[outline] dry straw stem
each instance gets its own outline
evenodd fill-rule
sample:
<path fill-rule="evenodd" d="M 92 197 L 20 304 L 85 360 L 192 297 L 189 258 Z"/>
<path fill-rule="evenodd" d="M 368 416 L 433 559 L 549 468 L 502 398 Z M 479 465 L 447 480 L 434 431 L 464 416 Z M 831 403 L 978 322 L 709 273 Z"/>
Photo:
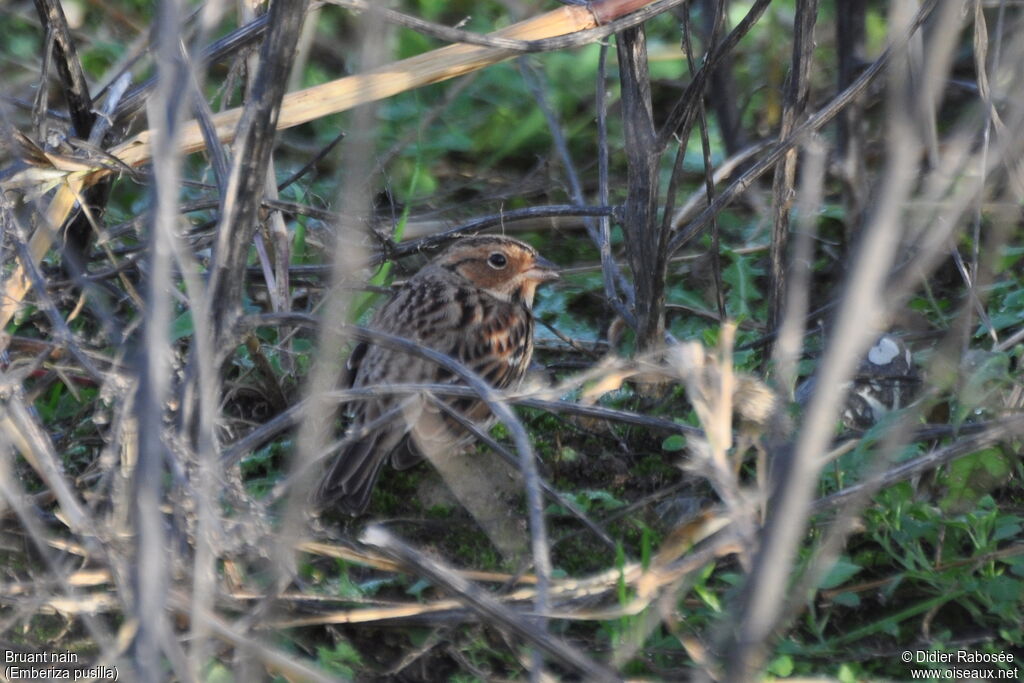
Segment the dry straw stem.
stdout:
<path fill-rule="evenodd" d="M 715 510 L 710 510 L 674 530 L 646 567 L 641 562 L 627 562 L 623 566 L 599 572 L 589 576 L 554 580 L 550 587 L 550 599 L 555 605 L 544 614 L 551 619 L 571 621 L 603 621 L 642 614 L 651 604 L 681 579 L 718 558 L 739 552 L 741 548 L 736 535 L 729 530 L 729 519 Z M 382 623 L 414 620 L 427 621 L 444 613 L 446 619 L 468 619 L 473 606 L 467 605 L 481 590 L 477 587 L 466 590 L 472 583 L 537 584 L 537 576 L 528 574 L 515 575 L 462 570 L 448 567 L 444 570 L 451 581 L 438 584 L 456 596 L 423 602 L 378 602 L 372 606 L 319 612 L 302 616 L 289 615 L 260 625 L 264 629 L 290 628 L 324 624 Z M 295 547 L 316 554 L 346 557 L 357 563 L 372 566 L 378 563 L 380 555 L 321 544 L 302 543 Z M 486 592 L 487 599 L 508 608 L 519 610 L 521 606 L 536 599 L 537 589 L 529 585 L 502 593 Z M 288 593 L 277 597 L 293 602 L 298 610 L 304 605 L 332 602 L 360 603 L 366 600 L 301 593 Z M 259 600 L 264 596 L 259 590 L 243 591 L 235 590 L 228 595 L 235 600 Z M 402 564 L 394 563 L 396 572 L 421 573 L 415 561 Z M 623 584 L 633 589 L 634 597 L 624 602 L 616 595 Z"/>
<path fill-rule="evenodd" d="M 272 674 L 278 674 L 289 681 L 311 681 L 329 683 L 339 680 L 339 678 L 326 675 L 311 665 L 269 643 L 258 640 L 250 636 L 237 623 L 229 623 L 205 606 L 194 607 L 188 596 L 177 592 L 171 592 L 169 601 L 171 605 L 182 617 L 201 621 L 219 640 L 257 660 Z"/>
<path fill-rule="evenodd" d="M 423 86 L 444 81 L 514 57 L 520 53 L 511 49 L 462 44 L 454 44 L 355 75 L 285 95 L 277 124 L 278 131 Z M 567 5 L 487 35 L 531 42 L 598 28 L 598 15 L 604 21 L 615 19 L 654 3 L 649 0 L 608 0 L 588 7 Z M 69 172 L 48 208 L 42 225 L 33 236 L 30 243 L 32 257 L 37 263 L 52 246 L 56 228 L 63 224 L 74 207 L 82 190 L 111 173 L 110 168 L 95 168 L 90 170 Z M 138 167 L 151 160 L 154 131 L 150 128 L 110 150 L 110 154 L 128 167 Z M 6 281 L 0 303 L 0 328 L 6 327 L 32 285 L 20 266 Z M 218 139 L 224 144 L 232 141 L 244 109 L 240 107 L 212 116 L 212 123 Z M 206 145 L 199 122 L 194 120 L 184 125 L 178 138 L 181 152 L 188 154 L 202 150 Z M 662 1 L 666 8 L 676 3 Z M 594 41 L 603 36 L 594 34 Z"/>
<path fill-rule="evenodd" d="M 473 583 L 462 578 L 447 565 L 427 556 L 398 538 L 379 525 L 371 525 L 362 533 L 361 542 L 376 547 L 412 569 L 416 574 L 459 595 L 462 602 L 479 615 L 488 623 L 493 624 L 529 643 L 540 651 L 583 674 L 587 681 L 615 681 L 621 679 L 616 673 L 593 660 L 586 654 L 567 642 L 548 633 L 543 622 L 528 618 L 516 610 L 511 610 L 494 597 Z M 539 662 L 535 660 L 530 670 L 539 672 Z M 538 581 L 537 596 L 542 593 L 542 581 Z M 540 598 L 539 603 L 546 603 L 546 599 Z"/>
<path fill-rule="evenodd" d="M 942 156 L 923 180 L 918 173 L 926 148 L 920 120 L 937 109 L 961 28 L 958 6 L 940 3 L 935 28 L 928 36 L 926 70 L 911 71 L 905 45 L 897 44 L 889 73 L 887 164 L 876 194 L 872 216 L 862 231 L 860 248 L 847 279 L 842 302 L 832 326 L 830 341 L 819 369 L 816 393 L 805 411 L 801 429 L 794 439 L 792 455 L 780 463 L 779 476 L 754 568 L 734 612 L 734 630 L 723 631 L 722 649 L 731 653 L 726 680 L 747 680 L 763 667 L 771 642 L 792 616 L 784 609 L 788 592 L 777 588 L 789 585 L 798 548 L 807 527 L 821 465 L 820 454 L 827 448 L 844 396 L 843 389 L 877 331 L 937 265 L 961 221 L 964 209 L 985 189 L 985 182 L 999 182 L 997 171 L 1004 159 L 1015 159 L 1020 151 L 1010 146 L 999 150 L 1000 158 L 983 161 L 965 156 L 976 140 L 974 123 L 970 121 L 943 140 Z M 922 215 L 904 210 L 912 197 L 933 194 L 948 199 L 941 213 Z M 894 4 L 890 23 L 895 37 L 917 22 L 910 16 L 911 4 Z M 916 249 L 911 260 L 897 270 L 893 267 L 896 254 L 909 243 Z M 966 182 L 957 169 L 974 167 L 981 165 L 980 172 Z M 1013 130 L 1019 131 L 1024 122 L 1022 112 L 1013 110 Z"/>

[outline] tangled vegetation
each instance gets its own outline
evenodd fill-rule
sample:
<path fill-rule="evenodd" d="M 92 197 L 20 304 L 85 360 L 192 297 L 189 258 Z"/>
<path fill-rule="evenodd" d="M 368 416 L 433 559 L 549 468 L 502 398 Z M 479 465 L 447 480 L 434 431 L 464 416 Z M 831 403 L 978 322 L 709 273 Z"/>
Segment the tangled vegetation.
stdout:
<path fill-rule="evenodd" d="M 1024 177 L 1022 11 L 1012 3 L 616 0 L 574 4 L 426 0 L 239 3 L 11 0 L 0 7 L 0 260 L 0 638 L 7 668 L 122 680 L 745 680 L 819 677 L 826 680 L 1018 679 L 1024 660 L 1024 380 Z M 561 267 L 561 279 L 538 290 L 535 365 L 521 387 L 487 396 L 512 411 L 449 466 L 386 470 L 363 516 L 310 509 L 317 474 L 347 436 L 345 406 L 380 391 L 432 396 L 487 394 L 478 386 L 390 386 L 348 391 L 339 378 L 356 342 L 392 343 L 365 326 L 385 294 L 453 240 L 482 232 L 514 233 Z M 483 500 L 501 519 L 483 518 L 451 481 L 484 474 Z"/>

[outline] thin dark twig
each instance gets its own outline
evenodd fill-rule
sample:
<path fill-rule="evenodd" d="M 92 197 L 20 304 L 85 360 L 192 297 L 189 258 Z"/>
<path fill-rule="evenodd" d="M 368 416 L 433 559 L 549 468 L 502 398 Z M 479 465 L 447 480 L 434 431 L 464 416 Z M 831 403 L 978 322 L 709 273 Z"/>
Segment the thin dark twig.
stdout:
<path fill-rule="evenodd" d="M 508 464 L 514 468 L 518 469 L 518 460 L 515 455 L 464 415 L 436 396 L 432 393 L 427 393 L 427 399 L 457 422 L 477 439 L 492 450 Z M 615 551 L 617 547 L 615 543 L 603 528 L 588 518 L 584 512 L 572 501 L 548 483 L 543 477 L 539 477 L 539 483 L 543 491 L 555 502 L 564 507 L 606 545 L 610 550 Z"/>
<path fill-rule="evenodd" d="M 297 484 L 301 484 L 306 481 L 306 477 L 310 469 L 321 463 L 324 459 L 338 454 L 346 447 L 364 440 L 376 431 L 389 425 L 397 420 L 403 419 L 403 412 L 419 398 L 415 395 L 409 395 L 383 412 L 371 421 L 361 424 L 358 430 L 351 430 L 342 437 L 326 445 L 314 458 L 310 458 L 292 471 L 286 479 L 276 485 L 268 500 L 277 501 Z M 226 466 L 235 464 L 231 452 L 221 455 L 221 463 Z M 309 403 L 305 400 L 301 405 Z"/>
<path fill-rule="evenodd" d="M 364 0 L 324 0 L 320 4 L 337 6 L 362 12 L 369 12 L 381 17 L 386 22 L 413 30 L 423 35 L 452 43 L 461 43 L 510 50 L 518 52 L 530 52 L 539 51 L 533 46 L 542 41 L 529 41 L 517 39 L 503 38 L 499 36 L 484 35 L 451 27 L 426 20 L 407 14 L 383 7 L 378 4 Z"/>
<path fill-rule="evenodd" d="M 417 574 L 452 592 L 471 609 L 481 615 L 490 623 L 494 623 L 516 635 L 564 664 L 585 675 L 585 681 L 617 681 L 622 680 L 615 672 L 596 662 L 574 647 L 543 629 L 538 629 L 534 621 L 504 605 L 487 592 L 442 563 L 427 556 L 399 539 L 381 526 L 376 524 L 368 526 L 360 538 L 361 542 L 375 547 L 396 560 L 404 564 Z"/>
<path fill-rule="evenodd" d="M 422 142 L 424 133 L 440 118 L 445 114 L 461 94 L 474 83 L 481 73 L 478 71 L 464 76 L 453 82 L 451 86 L 446 89 L 443 99 L 435 103 L 427 110 L 419 113 L 416 126 L 410 129 L 403 135 L 395 140 L 389 148 L 375 159 L 374 169 L 367 175 L 374 176 L 381 176 L 385 168 L 389 167 L 394 158 L 406 151 L 417 142 Z M 415 144 L 417 151 L 417 163 L 419 163 L 419 144 Z"/>
<path fill-rule="evenodd" d="M 43 53 L 40 68 L 40 85 L 37 89 L 31 106 L 32 122 L 32 127 L 38 139 L 45 139 L 47 132 L 45 121 L 44 112 L 47 108 L 49 88 L 42 86 L 49 82 L 50 75 L 54 60 L 53 55 L 55 38 L 53 29 L 48 27 L 43 45 Z"/>
<path fill-rule="evenodd" d="M 547 590 L 551 571 L 550 558 L 538 471 L 529 437 L 523 425 L 502 399 L 500 393 L 469 368 L 447 355 L 409 339 L 354 325 L 343 325 L 337 330 L 349 338 L 376 344 L 430 361 L 449 371 L 472 389 L 498 420 L 508 428 L 519 454 L 520 470 L 523 476 L 532 536 L 535 567 L 538 577 L 537 609 L 544 612 L 547 608 Z M 236 332 L 270 322 L 280 322 L 296 325 L 317 325 L 317 318 L 307 314 L 288 312 L 244 317 L 236 327 Z"/>
<path fill-rule="evenodd" d="M 50 108 L 46 108 L 44 104 L 38 104 L 28 100 L 8 94 L 0 93 L 0 101 L 9 104 L 18 109 L 34 113 L 35 117 L 40 121 L 44 118 L 48 120 L 58 121 L 63 124 L 70 123 L 70 116 L 63 112 Z M 39 89 L 36 94 L 37 99 L 39 96 Z M 44 55 L 44 64 L 46 59 Z M 41 71 L 45 70 L 41 67 Z"/>
<path fill-rule="evenodd" d="M 797 148 L 791 148 L 777 163 L 774 170 L 772 194 L 773 226 L 771 245 L 769 254 L 770 293 L 768 326 L 773 329 L 780 324 L 786 287 L 785 260 L 789 239 L 790 210 L 795 192 L 797 157 Z M 795 125 L 805 114 L 809 93 L 810 72 L 814 45 L 814 28 L 817 16 L 818 0 L 798 0 L 796 10 L 791 64 L 786 84 L 779 138 L 783 139 L 789 136 Z"/>
<path fill-rule="evenodd" d="M 224 197 L 227 191 L 227 184 L 230 173 L 230 164 L 224 145 L 218 139 L 213 121 L 213 112 L 203 92 L 204 74 L 193 62 L 183 39 L 180 45 L 183 62 L 189 66 L 189 85 L 191 90 L 193 115 L 199 124 L 207 152 L 210 156 L 219 196 Z M 200 22 L 200 30 L 191 42 L 195 46 L 203 44 L 208 38 L 208 22 Z"/>
<path fill-rule="evenodd" d="M 704 432 L 698 428 L 680 424 L 673 421 L 596 405 L 586 405 L 568 401 L 548 400 L 526 395 L 511 394 L 502 396 L 508 403 L 558 414 L 576 415 L 582 417 L 612 421 L 666 433 L 702 437 Z M 298 423 L 306 407 L 306 401 L 302 401 L 262 424 L 229 446 L 221 455 L 222 464 L 226 467 L 232 465 L 254 449 Z M 472 398 L 478 396 L 473 389 L 465 386 L 432 384 L 399 384 L 383 387 L 366 387 L 335 391 L 330 395 L 340 402 L 380 396 L 386 393 L 400 394 L 430 392 L 441 396 L 464 397 Z M 257 322 L 257 326 L 265 323 Z"/>
<path fill-rule="evenodd" d="M 524 56 L 517 61 L 523 79 L 544 116 L 556 150 L 569 182 L 570 195 L 575 203 L 581 205 L 585 203 L 583 189 L 560 122 L 547 97 L 541 81 L 541 77 Z M 602 263 L 611 269 L 610 275 L 624 291 L 632 291 L 632 286 L 624 277 L 617 263 L 613 259 Z M 600 248 L 604 239 L 594 221 L 588 217 L 584 217 L 583 222 L 587 233 L 593 243 Z M 603 93 L 603 87 L 598 89 Z M 632 318 L 631 314 L 626 320 Z"/>
<path fill-rule="evenodd" d="M 888 159 L 871 221 L 865 228 L 844 289 L 842 306 L 833 324 L 834 334 L 816 375 L 818 387 L 808 405 L 800 431 L 781 452 L 773 477 L 776 483 L 770 495 L 761 542 L 737 604 L 731 626 L 722 633 L 722 647 L 734 654 L 725 664 L 727 681 L 745 681 L 763 666 L 771 640 L 782 625 L 785 592 L 774 592 L 771 587 L 785 585 L 796 560 L 798 547 L 807 526 L 816 483 L 823 463 L 818 455 L 832 438 L 832 428 L 860 356 L 865 352 L 877 330 L 903 296 L 909 296 L 909 290 L 898 292 L 883 290 L 905 230 L 903 207 L 917 181 L 917 171 L 924 148 L 918 123 L 911 114 L 915 95 L 910 87 L 912 70 L 908 67 L 905 36 L 910 36 L 915 19 L 908 7 L 898 5 L 893 8 L 895 66 L 888 75 L 889 101 L 887 124 Z M 952 40 L 946 42 L 942 30 L 932 35 L 936 68 L 928 71 L 923 90 L 943 81 L 952 62 Z M 955 5 L 944 5 L 943 15 L 955 15 Z M 923 269 L 918 274 L 925 278 L 927 270 Z"/>
<path fill-rule="evenodd" d="M 623 130 L 627 167 L 627 189 L 621 222 L 626 241 L 626 250 L 632 272 L 636 294 L 635 305 L 637 348 L 644 351 L 662 344 L 664 328 L 665 278 L 668 257 L 664 249 L 668 234 L 658 221 L 659 153 L 656 144 L 657 135 L 654 124 L 645 28 L 641 26 L 625 30 L 617 36 L 619 73 Z"/>
<path fill-rule="evenodd" d="M 569 401 L 560 401 L 537 398 L 529 395 L 517 396 L 513 394 L 505 398 L 509 403 L 546 411 L 557 414 L 568 414 L 597 419 L 608 420 L 624 423 L 675 434 L 703 437 L 704 432 L 698 428 L 663 419 L 601 406 L 580 404 Z M 471 388 L 457 386 L 437 385 L 413 385 L 394 385 L 388 389 L 399 392 L 416 391 L 430 391 L 443 395 L 472 397 L 476 395 Z M 359 396 L 359 390 L 353 389 L 345 393 L 350 396 Z"/>
<path fill-rule="evenodd" d="M 680 97 L 662 128 L 658 137 L 656 148 L 664 151 L 675 137 L 681 137 L 680 130 L 688 128 L 696 111 L 696 103 L 703 92 L 709 75 L 719 64 L 723 57 L 731 51 L 739 41 L 754 25 L 770 4 L 771 0 L 756 0 L 739 24 L 718 44 L 714 50 L 707 53 L 703 64 Z"/>
<path fill-rule="evenodd" d="M 793 133 L 774 147 L 769 153 L 728 186 L 712 203 L 673 236 L 668 245 L 668 254 L 674 254 L 702 230 L 712 217 L 716 215 L 738 195 L 744 191 L 758 178 L 773 167 L 791 148 L 801 143 L 807 132 L 818 130 L 827 124 L 868 87 L 888 63 L 896 48 L 901 49 L 927 18 L 935 6 L 937 0 L 930 0 L 921 7 L 915 20 L 896 44 L 887 48 L 850 86 L 840 93 L 828 104 L 794 128 Z"/>
<path fill-rule="evenodd" d="M 813 503 L 811 508 L 813 512 L 819 512 L 833 508 L 846 499 L 879 490 L 937 468 L 961 457 L 981 450 L 995 443 L 1004 442 L 1024 436 L 1024 415 L 1017 415 L 994 421 L 990 423 L 980 431 L 965 437 L 947 446 L 935 449 L 926 454 L 897 465 L 876 478 L 853 485 L 819 499 Z"/>
<path fill-rule="evenodd" d="M 570 194 L 575 203 L 584 204 L 582 186 L 565 137 L 561 124 L 556 113 L 551 106 L 542 83 L 541 76 L 526 58 L 522 57 L 517 60 L 517 65 L 524 82 L 544 117 L 557 154 L 564 168 L 569 184 Z M 592 234 L 593 227 L 591 221 L 585 221 L 588 232 Z"/>
<path fill-rule="evenodd" d="M 694 483 L 685 479 L 664 487 L 650 494 L 644 496 L 622 507 L 618 508 L 604 516 L 601 521 L 605 524 L 610 524 L 617 520 L 625 518 L 632 514 L 636 511 L 645 509 L 653 503 L 673 494 L 693 486 Z"/>
<path fill-rule="evenodd" d="M 600 359 L 601 355 L 595 350 L 585 348 L 576 340 L 566 335 L 553 325 L 543 320 L 538 320 L 541 324 L 555 335 L 559 339 L 575 351 L 595 361 Z"/>
<path fill-rule="evenodd" d="M 313 156 L 310 160 L 294 173 L 282 182 L 278 184 L 277 189 L 279 193 L 296 182 L 308 173 L 336 147 L 344 138 L 346 133 L 342 131 L 326 145 Z"/>
<path fill-rule="evenodd" d="M 257 226 L 257 216 L 275 136 L 276 123 L 294 54 L 294 48 L 305 11 L 306 1 L 271 3 L 267 37 L 262 47 L 259 68 L 251 93 L 251 97 L 239 122 L 230 179 L 222 207 L 209 283 L 208 312 L 212 325 L 214 347 L 220 350 L 223 359 L 231 350 L 222 343 L 228 335 L 241 305 L 243 273 L 250 243 Z"/>
<path fill-rule="evenodd" d="M 224 148 L 218 137 L 212 120 L 213 114 L 209 104 L 204 96 L 194 68 L 190 68 L 189 84 L 193 101 L 192 112 L 199 124 L 206 147 L 206 151 L 210 158 L 219 195 L 222 199 L 226 194 L 226 187 L 230 173 L 231 166 Z M 182 59 L 187 61 L 188 57 L 182 45 Z"/>
<path fill-rule="evenodd" d="M 612 253 L 610 232 L 611 216 L 600 216 L 599 221 L 599 239 L 598 244 L 601 261 L 602 278 L 606 299 L 614 311 L 632 328 L 636 328 L 636 317 L 631 308 L 634 304 L 635 290 L 631 285 L 623 288 L 626 299 L 624 303 L 618 292 L 615 275 L 619 269 Z M 609 205 L 609 171 L 608 110 L 606 90 L 608 45 L 604 41 L 600 47 L 596 87 L 595 106 L 597 114 L 598 144 L 598 203 L 603 206 Z"/>
<path fill-rule="evenodd" d="M 77 137 L 84 138 L 88 137 L 95 118 L 87 81 L 61 5 L 58 0 L 34 0 L 41 21 L 53 39 L 53 51 L 58 74 L 62 80 L 63 94 L 68 104 L 69 112 Z M 40 88 L 46 91 L 45 82 Z"/>
<path fill-rule="evenodd" d="M 63 86 L 63 93 L 74 129 L 74 137 L 90 140 L 96 148 L 101 145 L 103 135 L 110 126 L 110 120 L 101 120 L 100 130 L 93 130 L 97 119 L 87 81 L 74 44 L 61 4 L 56 0 L 35 0 L 36 7 L 43 25 L 47 27 L 47 45 L 44 60 L 44 79 L 41 84 L 38 102 L 42 104 L 45 100 L 47 90 L 45 77 L 50 61 L 50 52 Z M 109 197 L 110 181 L 105 181 L 89 187 L 79 199 L 82 212 L 70 220 L 64 232 L 62 264 L 66 272 L 70 274 L 84 270 L 85 254 L 92 235 L 90 212 L 97 217 L 101 217 Z"/>
<path fill-rule="evenodd" d="M 702 92 L 697 107 L 697 122 L 701 138 L 706 200 L 709 205 L 714 201 L 714 182 L 704 94 Z M 726 313 L 720 251 L 720 234 L 717 219 L 713 218 L 711 222 L 711 241 L 710 252 L 715 290 L 715 296 L 720 320 L 725 320 Z M 685 138 L 681 137 L 667 201 L 663 217 L 663 230 L 668 230 L 672 219 L 675 194 L 674 187 L 682 168 L 682 158 L 685 153 Z M 690 73 L 693 79 L 695 69 L 691 41 L 689 15 L 685 14 L 683 21 L 683 44 Z M 711 45 L 707 52 L 713 51 L 722 23 L 724 3 L 715 1 L 715 10 L 710 39 Z"/>
<path fill-rule="evenodd" d="M 131 512 L 134 558 L 131 577 L 135 594 L 133 616 L 139 623 L 134 656 L 140 679 L 154 680 L 162 678 L 165 656 L 177 670 L 176 643 L 170 635 L 167 606 L 170 584 L 169 544 L 167 523 L 161 508 L 164 492 L 166 465 L 175 462 L 164 439 L 166 402 L 170 395 L 170 359 L 169 336 L 172 312 L 171 304 L 173 236 L 177 219 L 181 155 L 176 145 L 185 101 L 180 95 L 188 89 L 188 73 L 180 49 L 180 15 L 177 3 L 160 3 L 155 21 L 166 29 L 156 36 L 159 71 L 150 120 L 155 132 L 153 141 L 154 207 L 149 217 L 148 248 L 149 278 L 143 312 L 143 343 L 140 362 L 139 383 L 134 409 L 138 421 L 137 458 L 131 494 Z"/>
<path fill-rule="evenodd" d="M 198 67 L 204 67 L 211 63 L 215 63 L 239 50 L 249 46 L 261 39 L 267 27 L 268 14 L 262 14 L 251 22 L 233 31 L 204 49 L 198 61 Z M 158 78 L 154 77 L 131 89 L 112 115 L 116 125 L 122 124 L 133 116 L 144 106 L 149 94 L 156 85 Z"/>
<path fill-rule="evenodd" d="M 440 232 L 396 244 L 388 241 L 386 246 L 370 257 L 365 265 L 370 266 L 378 265 L 386 260 L 400 258 L 441 246 L 466 234 L 473 234 L 486 229 L 518 221 L 550 217 L 594 216 L 610 216 L 615 214 L 617 207 L 607 206 L 543 205 L 482 216 Z M 279 211 L 287 215 L 302 215 L 333 223 L 343 219 L 341 214 L 329 210 L 283 200 L 273 200 L 263 197 L 259 208 Z M 144 219 L 140 217 L 112 227 L 106 231 L 108 239 L 118 238 L 141 229 Z M 181 214 L 218 208 L 219 200 L 214 198 L 181 203 Z M 207 232 L 213 227 L 212 223 L 191 230 L 190 236 Z M 211 187 L 203 184 L 192 184 L 198 187 Z M 324 273 L 328 273 L 328 268 L 322 268 Z M 122 253 L 131 253 L 131 248 Z M 317 271 L 314 267 L 309 273 Z"/>
<path fill-rule="evenodd" d="M 866 127 L 864 123 L 865 103 L 858 97 L 846 107 L 836 121 L 835 150 L 835 166 L 838 170 L 848 234 L 854 235 L 862 224 L 865 211 L 868 188 L 865 152 Z M 868 0 L 848 0 L 836 6 L 835 30 L 835 47 L 838 59 L 836 90 L 843 90 L 853 82 L 866 59 L 866 21 Z"/>
<path fill-rule="evenodd" d="M 539 40 L 520 40 L 491 35 L 485 36 L 452 28 L 386 9 L 364 0 L 326 0 L 331 4 L 350 7 L 378 14 L 388 21 L 449 42 L 465 43 L 523 53 L 556 51 L 586 45 L 626 29 L 636 26 L 685 2 L 685 0 L 659 0 L 630 13 L 636 2 L 628 3 L 616 0 L 590 4 L 590 11 L 601 25 L 596 28 Z"/>
<path fill-rule="evenodd" d="M 427 249 L 445 244 L 465 234 L 470 234 L 517 220 L 524 220 L 542 217 L 575 216 L 609 216 L 615 213 L 616 207 L 604 206 L 550 205 L 514 210 L 480 217 L 446 230 L 425 237 L 391 246 L 389 252 L 376 254 L 370 261 L 370 265 L 376 265 L 389 258 L 398 258 Z"/>
<path fill-rule="evenodd" d="M 797 368 L 807 330 L 806 322 L 811 288 L 811 264 L 813 260 L 813 238 L 817 230 L 817 208 L 821 202 L 824 190 L 826 151 L 820 141 L 812 134 L 804 146 L 804 164 L 798 197 L 797 233 L 792 254 L 789 259 L 789 266 L 782 317 L 776 329 L 779 343 L 774 346 L 771 362 L 774 366 L 775 386 L 788 400 L 793 397 L 798 372 Z"/>
<path fill-rule="evenodd" d="M 60 312 L 47 292 L 44 280 L 38 268 L 29 251 L 28 241 L 24 236 L 24 231 L 18 230 L 23 233 L 21 238 L 15 240 L 15 247 L 18 253 L 18 257 L 26 274 L 35 290 L 38 303 L 53 328 L 51 333 L 71 354 L 92 380 L 100 385 L 104 380 L 103 374 L 81 348 Z M 12 218 L 15 212 L 11 212 Z"/>
<path fill-rule="evenodd" d="M 779 333 L 778 329 L 771 331 L 764 335 L 747 343 L 737 346 L 735 351 L 743 351 L 752 350 L 764 347 L 773 342 L 777 337 Z M 805 318 L 805 322 L 811 322 L 819 318 L 835 308 L 840 303 L 839 299 L 835 299 L 806 314 Z"/>
<path fill-rule="evenodd" d="M 0 501 L 16 515 L 30 542 L 47 569 L 47 578 L 52 579 L 59 591 L 73 598 L 79 591 L 70 579 L 71 568 L 58 551 L 48 543 L 49 537 L 48 530 L 39 518 L 38 510 L 32 504 L 33 497 L 21 485 L 21 480 L 11 472 L 8 458 L 4 457 L 0 462 Z M 69 486 L 64 486 L 63 477 L 58 474 L 54 481 L 58 487 L 54 494 L 73 529 L 78 535 L 78 541 L 84 545 L 93 558 L 109 558 L 100 542 L 94 519 L 88 515 L 88 509 L 80 505 L 74 497 Z M 7 396 L 3 402 L 4 412 L 21 437 L 29 439 L 28 447 L 56 465 L 56 453 L 47 453 L 46 449 L 52 450 L 40 425 L 35 422 L 35 415 L 19 396 Z M 94 643 L 109 643 L 112 638 L 103 620 L 87 612 L 82 614 L 84 625 Z M 10 440 L 15 430 L 0 430 L 0 448 L 6 455 L 11 446 Z"/>

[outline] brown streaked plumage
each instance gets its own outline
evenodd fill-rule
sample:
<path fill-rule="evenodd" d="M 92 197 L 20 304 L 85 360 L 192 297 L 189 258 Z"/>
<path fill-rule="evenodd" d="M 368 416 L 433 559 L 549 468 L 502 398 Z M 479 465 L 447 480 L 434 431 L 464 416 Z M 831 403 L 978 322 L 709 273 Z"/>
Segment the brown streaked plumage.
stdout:
<path fill-rule="evenodd" d="M 555 266 L 522 241 L 502 236 L 475 236 L 459 240 L 406 281 L 376 313 L 371 328 L 410 339 L 459 360 L 497 389 L 516 386 L 527 370 L 532 356 L 534 325 L 532 303 L 537 286 L 558 277 Z M 440 416 L 434 407 L 420 405 L 395 416 L 365 438 L 345 448 L 329 465 L 315 498 L 319 507 L 335 507 L 352 515 L 365 510 L 374 485 L 386 460 L 399 470 L 419 462 L 424 439 L 449 447 L 457 444 L 466 431 Z M 351 387 L 368 387 L 401 383 L 441 383 L 455 381 L 450 373 L 431 361 L 363 342 L 355 348 L 348 361 Z M 356 403 L 349 433 L 354 433 L 396 407 L 403 398 L 384 396 Z M 449 405 L 473 421 L 487 424 L 492 417 L 483 402 L 466 398 L 449 400 Z"/>

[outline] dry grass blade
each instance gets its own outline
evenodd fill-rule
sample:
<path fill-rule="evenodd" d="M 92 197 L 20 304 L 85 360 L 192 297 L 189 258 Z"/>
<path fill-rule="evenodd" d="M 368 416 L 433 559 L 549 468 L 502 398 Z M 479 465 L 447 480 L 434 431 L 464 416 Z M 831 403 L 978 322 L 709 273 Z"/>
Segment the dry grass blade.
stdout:
<path fill-rule="evenodd" d="M 373 101 L 380 100 L 408 90 L 456 77 L 513 57 L 516 53 L 509 50 L 460 44 L 449 46 L 372 70 L 364 74 L 347 77 L 284 96 L 277 124 L 277 130 L 288 128 Z M 595 28 L 597 24 L 594 14 L 585 7 L 563 7 L 498 31 L 495 35 L 522 40 L 537 40 Z M 111 171 L 103 170 L 69 173 L 47 210 L 47 224 L 54 229 L 64 223 L 82 189 L 98 181 Z M 141 166 L 152 158 L 153 131 L 146 131 L 111 149 L 110 154 L 129 167 Z M 17 270 L 5 280 L 0 309 L 0 327 L 4 327 L 21 305 L 31 285 L 21 271 Z M 212 121 L 218 139 L 223 143 L 232 142 L 243 112 L 240 107 L 213 116 Z M 192 121 L 184 126 L 177 138 L 180 152 L 188 154 L 204 149 L 205 142 L 200 122 Z M 31 251 L 37 262 L 53 244 L 52 231 L 42 228 L 32 236 Z M 637 8 L 625 3 L 618 11 L 631 11 Z"/>
<path fill-rule="evenodd" d="M 561 662 L 586 675 L 588 680 L 601 681 L 615 681 L 620 679 L 616 673 L 595 662 L 581 652 L 537 627 L 532 621 L 506 607 L 492 597 L 439 562 L 431 559 L 401 541 L 379 526 L 372 526 L 365 531 L 361 540 L 365 543 L 375 546 L 411 567 L 415 572 L 456 593 L 465 604 L 490 620 L 514 633 Z"/>
<path fill-rule="evenodd" d="M 271 0 L 262 19 L 252 5 L 11 0 L 0 4 L 0 53 L 7 89 L 0 101 L 0 490 L 0 647 L 18 653 L 71 652 L 128 680 L 556 680 L 747 680 L 823 673 L 848 678 L 909 678 L 896 648 L 1017 652 L 1023 641 L 1019 600 L 1024 533 L 1019 510 L 1024 408 L 1020 194 L 1024 103 L 1012 88 L 1024 72 L 1023 14 L 1012 3 L 897 0 L 887 18 L 865 0 L 829 7 L 815 0 L 687 3 L 682 0 L 578 0 L 523 21 L 516 2 L 464 3 L 332 1 Z M 406 286 L 426 261 L 460 277 L 465 263 L 501 270 L 489 249 L 457 263 L 434 255 L 485 232 L 514 233 L 557 266 L 559 278 L 525 300 L 525 290 L 483 292 L 533 309 L 505 324 L 455 289 Z M 379 476 L 357 506 L 312 491 L 327 460 L 366 475 L 387 451 Z M 492 366 L 460 361 L 483 341 L 499 341 L 526 370 L 506 385 Z M 422 327 L 390 336 L 386 322 L 422 313 Z"/>

